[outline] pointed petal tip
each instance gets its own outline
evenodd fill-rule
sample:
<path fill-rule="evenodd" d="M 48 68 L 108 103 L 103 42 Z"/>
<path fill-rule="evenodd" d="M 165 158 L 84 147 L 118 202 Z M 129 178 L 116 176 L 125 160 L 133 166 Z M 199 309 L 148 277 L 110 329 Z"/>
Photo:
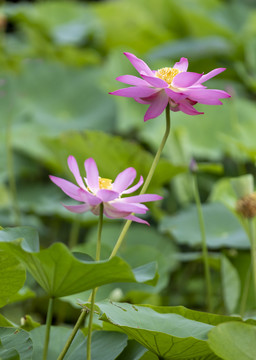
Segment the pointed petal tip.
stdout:
<path fill-rule="evenodd" d="M 146 122 L 152 118 L 144 116 L 144 122 Z"/>
<path fill-rule="evenodd" d="M 57 182 L 59 178 L 53 175 L 49 175 L 50 180 L 54 183 L 56 183 L 56 180 Z"/>

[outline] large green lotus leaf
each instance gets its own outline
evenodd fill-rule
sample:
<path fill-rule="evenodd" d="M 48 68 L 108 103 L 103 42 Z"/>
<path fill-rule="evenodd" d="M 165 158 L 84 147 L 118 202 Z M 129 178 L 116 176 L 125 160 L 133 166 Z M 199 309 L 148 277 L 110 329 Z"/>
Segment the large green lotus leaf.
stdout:
<path fill-rule="evenodd" d="M 210 200 L 212 202 L 221 202 L 233 212 L 236 207 L 237 198 L 231 184 L 230 178 L 222 178 L 214 184 L 212 190 L 211 189 Z"/>
<path fill-rule="evenodd" d="M 163 18 L 161 15 L 165 3 L 159 1 L 157 5 L 157 11 L 155 11 L 155 3 L 151 1 L 144 2 L 131 0 L 127 2 L 105 2 L 93 7 L 94 13 L 98 16 L 105 33 L 105 47 L 112 49 L 114 48 L 121 49 L 120 54 L 122 50 L 126 50 L 130 48 L 137 52 L 144 52 L 150 49 L 154 46 L 164 41 L 170 40 L 172 35 L 165 25 L 163 27 Z M 136 38 L 132 35 L 136 31 Z M 118 13 L 118 17 L 114 15 Z M 130 19 L 134 19 L 131 23 Z"/>
<path fill-rule="evenodd" d="M 148 351 L 139 359 L 142 360 L 159 360 L 159 357 L 150 351 Z"/>
<path fill-rule="evenodd" d="M 29 252 L 38 252 L 39 250 L 39 239 L 38 232 L 34 228 L 26 226 L 22 226 L 18 227 L 2 229 L 0 231 L 0 243 L 11 243 L 15 240 L 19 242 L 23 250 Z"/>
<path fill-rule="evenodd" d="M 30 334 L 22 329 L 18 329 L 5 327 L 0 327 L 0 358 L 4 360 L 32 360 L 33 345 Z"/>
<path fill-rule="evenodd" d="M 89 7 L 78 3 L 74 7 L 74 4 L 64 1 L 50 1 L 52 2 L 35 3 L 34 6 L 25 5 L 13 7 L 9 6 L 5 6 L 4 11 L 12 20 L 14 22 L 29 35 L 28 30 L 29 27 L 38 32 L 38 36 L 45 36 L 46 34 L 50 37 L 53 37 L 54 42 L 61 45 L 68 44 L 78 45 L 86 41 L 92 30 L 97 31 L 95 28 L 95 21 Z M 29 37 L 31 40 L 35 39 L 35 35 L 34 38 Z M 48 16 L 50 12 L 51 16 Z"/>
<path fill-rule="evenodd" d="M 232 133 L 228 132 L 223 137 L 223 139 L 229 147 L 233 154 L 239 159 L 245 160 L 249 157 L 253 162 L 255 159 L 256 151 L 255 140 L 254 135 L 256 130 L 255 121 L 254 115 L 256 110 L 255 102 L 247 99 L 238 99 L 233 103 L 236 116 L 235 121 L 233 121 L 233 126 L 232 126 L 235 131 L 232 131 Z"/>
<path fill-rule="evenodd" d="M 243 308 L 239 309 L 241 312 L 245 311 L 252 314 L 255 308 L 255 295 L 254 290 L 253 279 L 251 269 L 251 255 L 249 251 L 245 252 L 246 251 L 239 251 L 232 256 L 232 264 L 238 272 L 240 281 L 241 281 L 241 296 L 240 301 L 242 302 L 241 298 L 245 295 L 247 299 L 245 304 L 243 304 L 244 310 Z"/>
<path fill-rule="evenodd" d="M 23 301 L 28 299 L 35 298 L 36 297 L 36 293 L 29 288 L 30 287 L 24 286 L 17 292 L 17 293 L 10 297 L 9 302 L 9 303 L 13 303 Z"/>
<path fill-rule="evenodd" d="M 99 288 L 96 295 L 97 302 L 110 297 L 114 301 L 128 301 L 134 303 L 148 303 L 150 297 L 156 298 L 161 290 L 166 287 L 169 281 L 170 273 L 174 271 L 178 265 L 176 245 L 170 241 L 169 237 L 161 235 L 152 227 L 144 227 L 139 224 L 132 224 L 126 236 L 123 244 L 119 250 L 118 255 L 121 257 L 134 268 L 148 263 L 153 261 L 157 261 L 159 278 L 157 285 L 153 287 L 145 284 L 125 283 L 118 283 L 105 285 Z M 109 223 L 104 225 L 102 232 L 102 240 L 101 255 L 103 259 L 108 258 L 113 248 L 124 223 L 118 224 Z M 95 228 L 92 228 L 86 236 L 86 242 L 75 247 L 73 250 L 89 254 L 93 257 L 95 253 L 96 241 L 97 236 Z M 88 299 L 89 293 L 81 293 L 67 297 L 63 300 L 70 302 L 73 306 L 77 306 L 77 298 L 82 299 Z"/>
<path fill-rule="evenodd" d="M 229 323 L 221 324 L 216 327 L 209 332 L 208 336 L 209 338 L 208 343 L 210 347 L 221 359 L 228 360 L 238 359 L 241 360 L 256 360 L 256 349 L 255 345 L 256 341 L 256 326 L 251 325 L 237 322 L 231 322 Z"/>
<path fill-rule="evenodd" d="M 200 110 L 206 113 L 194 118 L 181 112 L 171 113 L 172 125 L 172 129 L 169 140 L 165 146 L 164 153 L 174 164 L 189 164 L 191 157 L 196 157 L 213 160 L 221 160 L 224 154 L 228 153 L 239 159 L 246 157 L 246 152 L 242 155 L 242 149 L 251 149 L 251 155 L 254 160 L 255 154 L 255 140 L 253 135 L 255 132 L 255 123 L 253 115 L 255 112 L 255 105 L 253 101 L 243 98 L 235 98 L 231 100 L 224 100 L 222 107 L 217 106 L 195 105 Z M 150 126 L 143 126 L 140 130 L 140 137 L 152 148 L 158 147 L 164 130 L 164 115 L 161 115 L 157 121 L 151 121 Z M 208 88 L 223 88 L 225 91 L 226 85 L 217 79 L 207 82 Z M 129 112 L 125 113 L 129 117 Z"/>
<path fill-rule="evenodd" d="M 182 160 L 178 164 L 189 164 L 192 157 L 206 158 L 215 161 L 221 160 L 223 153 L 227 151 L 229 144 L 222 140 L 222 134 L 230 133 L 233 134 L 233 118 L 230 117 L 230 105 L 227 99 L 222 107 L 207 107 L 207 105 L 196 105 L 198 110 L 205 112 L 205 115 L 201 115 L 192 119 L 192 117 L 181 112 L 171 113 L 172 129 L 170 137 L 164 150 L 164 154 L 174 163 L 177 163 L 178 159 Z M 164 127 L 164 114 L 159 117 L 158 121 L 153 122 L 148 126 L 141 128 L 140 135 L 143 140 L 151 147 L 158 147 L 163 135 Z M 221 88 L 217 84 L 216 87 Z"/>
<path fill-rule="evenodd" d="M 170 58 L 177 59 L 183 56 L 187 57 L 194 60 L 201 58 L 205 59 L 210 58 L 219 54 L 223 55 L 224 53 L 229 54 L 233 49 L 232 43 L 222 37 L 214 36 L 205 37 L 196 39 L 191 38 L 179 39 L 180 40 L 165 43 L 155 48 L 146 55 L 153 60 L 165 58 L 168 59 Z"/>
<path fill-rule="evenodd" d="M 62 192 L 57 190 L 55 185 L 54 187 L 50 180 L 48 184 L 38 183 L 31 188 L 30 184 L 24 184 L 22 187 L 22 191 L 18 193 L 18 198 L 20 209 L 26 213 L 33 213 L 41 217 L 45 216 L 49 217 L 55 215 L 53 216 L 59 217 L 69 222 L 74 221 L 79 221 L 80 224 L 87 226 L 93 224 L 97 224 L 98 217 L 90 212 L 83 214 L 79 214 L 73 213 L 64 208 L 61 204 L 75 204 Z M 26 224 L 28 221 L 26 219 Z"/>
<path fill-rule="evenodd" d="M 25 269 L 22 265 L 16 258 L 16 257 L 9 252 L 5 251 L 0 251 L 0 307 L 1 307 L 8 303 L 12 296 L 14 296 L 23 285 L 26 278 L 26 274 Z"/>
<path fill-rule="evenodd" d="M 15 325 L 11 322 L 1 314 L 0 315 L 0 327 L 12 327 Z"/>
<path fill-rule="evenodd" d="M 128 340 L 127 346 L 126 347 L 117 359 L 118 360 L 129 360 L 131 359 L 136 360 L 140 360 L 143 355 L 147 352 L 148 352 L 147 349 L 136 341 L 134 340 Z"/>
<path fill-rule="evenodd" d="M 204 356 L 197 356 L 190 359 L 191 360 L 221 360 L 220 358 L 215 355 L 215 354 L 212 353 Z M 156 355 L 150 351 L 146 352 L 139 360 L 157 360 L 159 359 L 157 355 Z M 129 360 L 131 359 L 126 359 Z"/>
<path fill-rule="evenodd" d="M 202 206 L 206 232 L 206 238 L 208 247 L 214 249 L 226 247 L 241 249 L 247 249 L 251 247 L 248 239 L 237 218 L 223 205 L 219 203 L 209 203 Z M 160 228 L 162 232 L 166 232 L 172 235 L 179 244 L 185 244 L 194 247 L 199 247 L 201 243 L 201 237 L 196 206 L 192 206 L 173 216 L 165 216 L 160 224 Z"/>
<path fill-rule="evenodd" d="M 51 326 L 47 360 L 56 360 L 58 356 L 62 350 L 71 332 L 70 329 L 59 326 Z M 44 325 L 34 329 L 30 331 L 32 342 L 33 340 L 34 350 L 32 360 L 37 360 L 41 358 L 43 354 L 46 326 Z M 67 354 L 67 358 L 78 346 L 84 342 L 85 338 L 82 332 L 78 331 L 73 341 Z"/>
<path fill-rule="evenodd" d="M 124 334 L 115 332 L 99 331 L 95 331 L 92 335 L 91 351 L 92 359 L 95 360 L 113 360 L 121 353 L 127 344 L 127 336 Z M 51 328 L 48 355 L 47 360 L 56 360 L 64 346 L 70 334 L 71 330 L 63 327 L 58 327 L 52 326 Z M 75 337 L 65 357 L 68 360 L 72 360 L 83 359 L 86 353 L 87 339 L 80 330 Z M 45 326 L 42 326 L 31 331 L 31 337 L 34 344 L 34 349 L 33 360 L 38 360 L 43 352 L 45 332 Z"/>
<path fill-rule="evenodd" d="M 49 59 L 58 60 L 67 64 L 75 66 L 83 66 L 89 64 L 99 63 L 99 54 L 93 45 L 102 31 L 95 23 L 95 19 L 87 6 L 76 4 L 76 5 L 61 1 L 52 1 L 50 2 L 36 3 L 34 7 L 27 4 L 13 6 L 7 5 L 4 8 L 4 12 L 8 17 L 8 21 L 12 22 L 17 30 L 22 36 L 16 36 L 12 34 L 7 37 L 5 45 L 5 57 L 2 62 L 13 69 L 16 64 L 21 66 L 20 62 L 29 56 L 42 59 Z"/>
<path fill-rule="evenodd" d="M 148 349 L 163 359 L 173 359 L 178 360 L 207 358 L 212 352 L 207 344 L 207 334 L 213 328 L 216 323 L 234 320 L 235 322 L 235 317 L 231 318 L 229 317 L 188 310 L 181 307 L 165 307 L 143 306 L 133 305 L 126 303 L 102 302 L 97 304 L 101 312 L 100 319 L 116 326 L 131 338 L 136 340 Z M 238 321 L 242 319 L 237 318 Z"/>
<path fill-rule="evenodd" d="M 119 172 L 123 171 L 126 167 L 134 167 L 137 172 L 137 176 L 142 175 L 146 177 L 153 161 L 153 155 L 143 149 L 137 143 L 122 139 L 121 137 L 112 135 L 97 131 L 87 131 L 78 133 L 66 133 L 57 138 L 49 139 L 45 142 L 50 155 L 48 161 L 50 166 L 56 171 L 67 171 L 67 158 L 70 154 L 74 155 L 80 164 L 81 170 L 85 159 L 89 157 L 93 157 L 98 165 L 100 176 L 115 179 Z M 184 171 L 183 167 L 173 165 L 165 159 L 161 159 L 157 167 L 151 182 L 149 189 L 157 189 L 165 183 L 169 182 L 172 177 Z M 69 170 L 68 175 L 73 179 Z M 113 162 L 115 165 L 113 168 Z M 84 174 L 84 170 L 81 172 Z"/>
<path fill-rule="evenodd" d="M 0 231 L 0 246 L 5 249 L 12 252 L 26 267 L 36 280 L 51 297 L 61 297 L 77 293 L 97 287 L 106 284 L 116 282 L 137 282 L 155 285 L 158 277 L 156 270 L 156 263 L 151 263 L 138 267 L 134 270 L 123 260 L 118 257 L 113 257 L 112 259 L 98 262 L 78 260 L 63 243 L 55 243 L 47 249 L 36 252 L 31 252 L 31 249 L 24 249 L 22 238 L 13 237 L 13 230 Z M 22 228 L 17 228 L 16 232 L 21 236 L 22 232 Z M 4 234 L 4 240 L 1 239 L 1 234 Z"/>
<path fill-rule="evenodd" d="M 124 244 L 119 250 L 118 254 L 133 267 L 137 267 L 153 261 L 158 261 L 158 266 L 159 280 L 156 288 L 148 287 L 148 291 L 153 292 L 160 291 L 165 286 L 166 286 L 169 279 L 169 273 L 175 269 L 178 264 L 176 256 L 177 252 L 176 246 L 170 241 L 169 237 L 164 236 L 151 227 L 144 227 L 136 224 L 132 224 L 125 238 Z M 102 232 L 102 242 L 103 250 L 102 254 L 103 258 L 109 257 L 124 224 L 114 224 L 110 223 L 105 225 Z M 76 247 L 77 250 L 85 252 L 93 256 L 95 251 L 96 238 L 96 230 L 94 227 L 87 236 L 85 244 Z"/>
<path fill-rule="evenodd" d="M 57 136 L 61 133 L 70 130 L 99 129 L 103 131 L 112 131 L 114 124 L 114 105 L 109 96 L 100 89 L 98 80 L 101 76 L 101 68 L 91 68 L 77 69 L 59 64 L 47 62 L 34 61 L 30 60 L 25 64 L 18 77 L 14 75 L 6 75 L 5 79 L 8 84 L 8 88 L 4 97 L 0 98 L 0 104 L 3 109 L 3 123 L 11 118 L 12 122 L 12 144 L 15 149 L 20 152 L 25 153 L 28 157 L 42 160 L 50 156 L 45 145 L 42 142 L 42 138 Z M 0 139 L 5 141 L 6 123 L 0 128 Z M 15 98 L 15 106 L 6 108 L 5 103 L 12 102 Z M 33 81 L 36 77 L 37 81 Z"/>
<path fill-rule="evenodd" d="M 92 346 L 91 355 L 92 359 L 99 360 L 112 360 L 116 358 L 123 350 L 127 344 L 127 336 L 121 333 L 112 331 L 95 331 L 92 335 L 92 341 L 91 348 Z M 87 341 L 87 337 L 75 351 L 74 350 L 68 358 L 67 356 L 67 360 L 75 360 L 79 359 L 83 357 L 86 351 Z"/>
<path fill-rule="evenodd" d="M 228 313 L 232 313 L 235 311 L 240 295 L 241 288 L 240 279 L 237 270 L 226 256 L 222 255 L 221 260 L 221 271 L 222 285 L 222 289 L 225 305 L 228 312 Z"/>

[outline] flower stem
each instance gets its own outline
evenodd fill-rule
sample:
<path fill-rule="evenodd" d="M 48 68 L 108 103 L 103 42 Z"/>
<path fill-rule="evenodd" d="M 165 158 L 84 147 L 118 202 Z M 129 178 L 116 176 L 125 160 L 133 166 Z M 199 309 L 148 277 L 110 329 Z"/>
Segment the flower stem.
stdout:
<path fill-rule="evenodd" d="M 13 156 L 11 141 L 11 130 L 12 122 L 11 124 L 11 119 L 10 117 L 7 126 L 6 137 L 7 157 L 7 168 L 8 172 L 9 184 L 11 194 L 13 211 L 14 215 L 15 223 L 18 227 L 21 223 L 21 216 L 17 198 L 17 193 L 15 177 L 14 171 Z"/>
<path fill-rule="evenodd" d="M 83 308 L 81 313 L 72 331 L 72 332 L 69 337 L 62 351 L 57 359 L 58 360 L 62 360 L 66 354 L 76 334 L 84 320 L 85 317 L 87 313 L 87 309 Z"/>
<path fill-rule="evenodd" d="M 72 249 L 73 247 L 77 245 L 79 234 L 80 227 L 80 223 L 78 219 L 79 218 L 75 218 L 71 226 L 70 234 L 68 244 L 69 248 Z"/>
<path fill-rule="evenodd" d="M 91 345 L 92 331 L 93 321 L 94 309 L 95 297 L 97 289 L 95 288 L 94 288 L 90 297 L 91 305 L 89 321 L 88 328 L 87 347 L 87 360 L 91 360 Z M 96 261 L 100 260 L 101 243 L 101 239 L 103 220 L 103 203 L 101 203 L 100 206 L 100 211 L 98 229 L 97 243 L 96 250 Z"/>
<path fill-rule="evenodd" d="M 242 296 L 240 306 L 240 316 L 243 318 L 246 308 L 246 307 L 248 296 L 250 285 L 251 279 L 252 265 L 251 262 L 248 268 L 247 273 L 248 274 L 246 274 L 244 287 L 242 292 Z"/>
<path fill-rule="evenodd" d="M 50 336 L 50 329 L 52 321 L 53 309 L 53 298 L 50 298 L 49 300 L 47 313 L 46 326 L 45 340 L 44 345 L 43 356 L 43 360 L 47 360 L 48 349 Z"/>
<path fill-rule="evenodd" d="M 192 175 L 193 182 L 193 186 L 194 196 L 196 204 L 200 229 L 201 234 L 202 250 L 202 254 L 204 263 L 205 273 L 205 278 L 207 289 L 207 309 L 210 313 L 211 312 L 213 311 L 212 300 L 212 291 L 211 280 L 209 262 L 208 252 L 207 247 L 205 229 L 204 221 L 200 198 L 198 187 L 197 178 L 195 174 Z"/>
<path fill-rule="evenodd" d="M 253 280 L 254 288 L 255 300 L 256 302 L 256 246 L 255 229 L 255 225 L 253 217 L 252 219 L 248 219 L 248 231 L 249 237 L 251 244 L 251 254 L 252 264 Z"/>
<path fill-rule="evenodd" d="M 87 313 L 87 308 L 83 308 L 81 313 L 64 347 L 57 360 L 63 360 L 76 334 L 79 329 L 85 318 Z M 87 347 L 87 360 L 91 360 L 91 343 L 92 327 L 93 313 L 95 297 L 96 292 L 96 288 L 93 290 L 89 300 L 91 303 L 90 315 L 88 332 Z M 103 221 L 103 204 L 104 203 L 100 204 L 100 210 L 98 228 L 97 244 L 96 251 L 96 261 L 100 261 L 101 241 L 101 237 Z"/>
<path fill-rule="evenodd" d="M 170 132 L 171 125 L 170 118 L 170 112 L 169 103 L 166 108 L 166 129 L 162 140 L 154 159 L 146 179 L 144 184 L 140 192 L 140 195 L 145 193 L 146 192 L 154 173 L 160 158 L 162 152 L 165 145 Z M 127 220 L 114 247 L 112 252 L 110 256 L 110 258 L 114 257 L 119 249 L 128 230 L 132 222 L 131 220 Z"/>

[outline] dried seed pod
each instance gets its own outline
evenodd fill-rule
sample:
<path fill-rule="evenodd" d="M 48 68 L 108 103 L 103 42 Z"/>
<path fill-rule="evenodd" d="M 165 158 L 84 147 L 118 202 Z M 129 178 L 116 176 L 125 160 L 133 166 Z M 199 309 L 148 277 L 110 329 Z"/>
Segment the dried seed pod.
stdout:
<path fill-rule="evenodd" d="M 237 201 L 236 209 L 239 214 L 246 218 L 252 218 L 256 216 L 256 193 L 254 192 L 241 198 Z"/>

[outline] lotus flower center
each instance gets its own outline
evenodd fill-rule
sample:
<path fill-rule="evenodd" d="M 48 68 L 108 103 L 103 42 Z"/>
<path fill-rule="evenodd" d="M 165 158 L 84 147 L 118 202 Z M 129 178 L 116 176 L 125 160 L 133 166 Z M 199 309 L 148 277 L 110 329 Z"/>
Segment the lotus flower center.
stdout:
<path fill-rule="evenodd" d="M 106 189 L 111 190 L 112 188 L 112 181 L 111 179 L 103 178 L 99 177 L 99 188 L 102 189 Z"/>
<path fill-rule="evenodd" d="M 156 72 L 155 76 L 165 81 L 166 81 L 170 86 L 175 76 L 181 72 L 179 70 L 175 68 L 165 67 L 160 69 Z"/>

